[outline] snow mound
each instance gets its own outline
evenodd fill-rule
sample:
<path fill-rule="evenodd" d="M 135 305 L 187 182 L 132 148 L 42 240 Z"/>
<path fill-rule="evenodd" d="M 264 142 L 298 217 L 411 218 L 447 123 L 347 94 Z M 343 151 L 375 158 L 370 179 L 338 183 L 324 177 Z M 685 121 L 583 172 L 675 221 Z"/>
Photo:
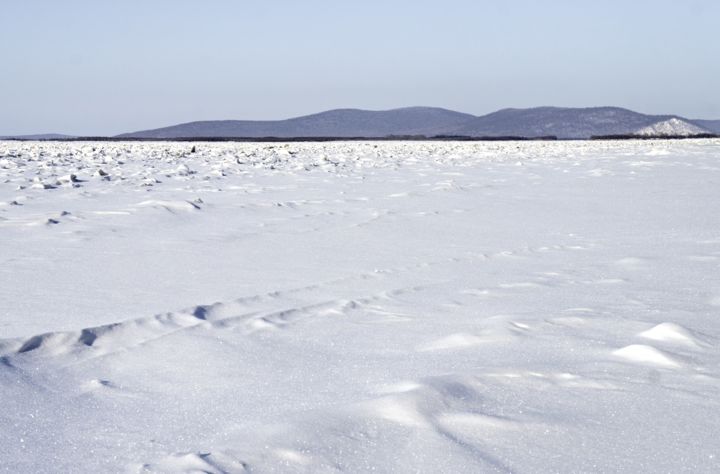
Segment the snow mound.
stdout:
<path fill-rule="evenodd" d="M 672 358 L 661 351 L 651 346 L 638 344 L 635 344 L 624 347 L 613 352 L 613 354 L 619 357 L 632 362 L 668 368 L 676 368 L 680 366 L 680 364 Z"/>
<path fill-rule="evenodd" d="M 659 341 L 675 343 L 691 346 L 699 346 L 698 342 L 691 332 L 685 328 L 674 323 L 666 322 L 657 325 L 650 329 L 639 334 L 639 336 L 648 339 Z"/>
<path fill-rule="evenodd" d="M 635 132 L 636 135 L 645 136 L 689 136 L 709 133 L 708 131 L 698 126 L 683 120 L 676 118 L 673 118 L 658 122 L 640 129 Z"/>

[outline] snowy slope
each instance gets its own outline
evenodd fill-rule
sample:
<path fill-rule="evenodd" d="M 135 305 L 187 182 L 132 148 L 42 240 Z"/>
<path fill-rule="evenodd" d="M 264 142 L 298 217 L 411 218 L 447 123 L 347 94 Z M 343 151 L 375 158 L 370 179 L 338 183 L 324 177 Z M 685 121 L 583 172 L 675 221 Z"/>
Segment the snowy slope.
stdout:
<path fill-rule="evenodd" d="M 635 132 L 636 135 L 645 136 L 689 136 L 710 133 L 709 130 L 702 128 L 687 121 L 674 117 L 669 119 L 658 122 L 642 128 Z"/>
<path fill-rule="evenodd" d="M 574 142 L 337 142 L 324 144 L 0 142 L 0 472 L 529 472 L 716 472 L 720 470 L 720 281 L 720 140 L 654 141 Z"/>

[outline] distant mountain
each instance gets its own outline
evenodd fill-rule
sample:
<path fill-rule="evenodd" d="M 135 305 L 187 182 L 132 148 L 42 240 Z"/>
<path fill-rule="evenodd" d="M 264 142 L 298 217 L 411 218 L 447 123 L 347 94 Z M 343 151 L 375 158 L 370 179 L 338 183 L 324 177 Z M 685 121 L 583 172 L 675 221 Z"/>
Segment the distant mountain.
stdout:
<path fill-rule="evenodd" d="M 338 109 L 290 119 L 273 121 L 256 121 L 236 120 L 191 122 L 168 127 L 118 135 L 122 138 L 171 138 L 194 137 L 249 137 L 253 138 L 268 137 L 381 137 L 392 135 L 425 135 L 432 134 L 441 129 L 452 129 L 474 118 L 472 115 L 433 107 L 411 107 L 382 111 L 371 111 L 355 109 Z"/>
<path fill-rule="evenodd" d="M 348 138 L 352 137 L 375 138 L 396 136 L 497 137 L 524 137 L 531 138 L 552 136 L 563 139 L 582 139 L 597 136 L 620 135 L 661 136 L 689 136 L 701 134 L 720 134 L 720 120 L 692 120 L 674 115 L 648 115 L 617 107 L 572 108 L 542 107 L 523 109 L 508 108 L 482 116 L 476 116 L 436 107 L 408 107 L 382 111 L 374 111 L 355 109 L 337 109 L 291 119 L 266 121 L 232 120 L 191 122 L 167 127 L 122 134 L 113 138 L 175 139 L 182 138 L 288 138 L 327 137 Z M 69 135 L 53 134 L 2 136 L 0 139 L 46 140 L 77 138 Z"/>
<path fill-rule="evenodd" d="M 279 138 L 302 137 L 378 137 L 415 135 L 436 136 L 503 137 L 507 136 L 530 137 L 554 136 L 560 138 L 587 138 L 604 135 L 690 135 L 708 133 L 720 133 L 720 121 L 704 120 L 689 120 L 673 115 L 648 115 L 617 107 L 574 108 L 542 107 L 523 109 L 505 109 L 479 117 L 446 109 L 431 107 L 409 107 L 384 111 L 373 111 L 354 109 L 338 109 L 284 120 L 266 121 L 233 120 L 192 122 L 161 128 L 122 134 L 117 138 L 150 138 L 163 139 L 205 137 L 227 137 L 250 138 L 275 137 Z"/>
<path fill-rule="evenodd" d="M 713 133 L 720 134 L 720 120 L 692 120 L 691 122 L 698 126 L 708 130 Z"/>
<path fill-rule="evenodd" d="M 63 139 L 74 138 L 73 136 L 60 134 L 54 134 L 40 134 L 24 135 L 20 135 L 0 136 L 0 139 L 4 139 L 27 140 L 56 140 Z"/>
<path fill-rule="evenodd" d="M 676 130 L 669 126 L 659 131 L 661 135 L 681 135 L 693 126 L 684 119 L 670 115 L 646 115 L 626 109 L 614 107 L 574 108 L 539 107 L 527 109 L 506 109 L 476 118 L 453 130 L 455 134 L 473 136 L 521 136 L 530 137 L 553 136 L 560 138 L 588 138 L 592 136 L 609 135 L 635 134 L 656 124 L 674 119 L 686 124 Z M 707 133 L 707 131 L 697 127 L 697 133 Z M 680 122 L 669 122 L 678 126 Z"/>

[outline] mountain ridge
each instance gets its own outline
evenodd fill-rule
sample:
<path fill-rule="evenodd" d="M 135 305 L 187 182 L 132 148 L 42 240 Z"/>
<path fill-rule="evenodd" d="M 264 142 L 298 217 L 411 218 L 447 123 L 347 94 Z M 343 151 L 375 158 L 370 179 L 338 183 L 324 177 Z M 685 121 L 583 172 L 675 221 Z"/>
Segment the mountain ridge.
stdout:
<path fill-rule="evenodd" d="M 714 133 L 720 134 L 720 120 L 695 119 L 690 121 L 697 125 Z"/>
<path fill-rule="evenodd" d="M 456 130 L 456 134 L 474 136 L 513 135 L 521 131 L 523 136 L 534 137 L 551 135 L 560 138 L 589 138 L 593 136 L 632 134 L 655 123 L 675 118 L 686 120 L 673 115 L 649 115 L 618 107 L 608 107 L 568 108 L 547 106 L 524 109 L 504 109 L 473 119 Z"/>
<path fill-rule="evenodd" d="M 432 132 L 439 127 L 444 128 L 451 128 L 472 119 L 473 115 L 436 107 L 406 107 L 395 109 L 377 111 L 347 108 L 335 109 L 287 119 L 254 121 L 250 120 L 196 121 L 161 128 L 121 134 L 118 138 L 181 138 L 189 136 L 218 137 L 313 137 L 321 136 L 344 137 L 382 137 L 392 135 L 421 135 Z"/>
<path fill-rule="evenodd" d="M 0 140 L 6 140 L 10 139 L 21 140 L 59 140 L 75 138 L 76 137 L 72 135 L 53 133 L 41 133 L 39 134 L 15 135 L 10 135 L 0 136 Z"/>
<path fill-rule="evenodd" d="M 378 138 L 415 137 L 499 138 L 504 137 L 532 138 L 553 137 L 563 139 L 585 139 L 601 136 L 686 136 L 720 134 L 720 120 L 689 119 L 676 115 L 650 115 L 619 107 L 608 106 L 575 108 L 551 106 L 527 108 L 505 108 L 485 115 L 477 116 L 440 107 L 413 106 L 386 110 L 367 110 L 355 108 L 340 108 L 279 120 L 210 120 L 186 122 L 169 126 L 125 133 L 105 138 L 118 139 L 191 139 L 195 138 L 228 139 Z M 79 139 L 84 137 L 57 134 L 4 135 L 0 139 L 43 140 Z"/>
<path fill-rule="evenodd" d="M 633 134 L 657 129 L 659 135 L 686 135 L 720 132 L 720 121 L 687 119 L 677 115 L 649 115 L 623 108 L 606 106 L 600 107 L 574 108 L 547 106 L 528 108 L 505 108 L 480 117 L 443 108 L 415 106 L 380 111 L 351 108 L 334 109 L 313 114 L 279 120 L 213 120 L 188 122 L 170 126 L 121 134 L 115 138 L 152 138 L 165 139 L 198 137 L 213 138 L 247 138 L 358 137 L 375 138 L 393 136 L 444 136 L 493 137 L 512 136 L 532 138 L 550 136 L 572 139 L 590 138 L 594 136 Z"/>

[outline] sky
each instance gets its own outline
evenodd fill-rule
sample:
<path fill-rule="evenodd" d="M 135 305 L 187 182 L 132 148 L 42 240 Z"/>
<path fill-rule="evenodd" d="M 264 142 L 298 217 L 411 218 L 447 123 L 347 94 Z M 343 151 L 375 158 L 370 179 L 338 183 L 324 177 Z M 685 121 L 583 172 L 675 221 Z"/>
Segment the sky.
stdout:
<path fill-rule="evenodd" d="M 609 105 L 626 107 L 640 112 L 720 119 L 720 2 L 716 0 L 656 1 L 527 0 L 359 1 L 222 0 L 3 0 L 0 34 L 0 135 L 54 132 L 81 135 L 109 135 L 197 120 L 230 119 L 279 119 L 343 107 L 379 110 L 415 105 L 438 106 L 479 115 L 507 107 L 562 106 L 575 107 Z"/>

